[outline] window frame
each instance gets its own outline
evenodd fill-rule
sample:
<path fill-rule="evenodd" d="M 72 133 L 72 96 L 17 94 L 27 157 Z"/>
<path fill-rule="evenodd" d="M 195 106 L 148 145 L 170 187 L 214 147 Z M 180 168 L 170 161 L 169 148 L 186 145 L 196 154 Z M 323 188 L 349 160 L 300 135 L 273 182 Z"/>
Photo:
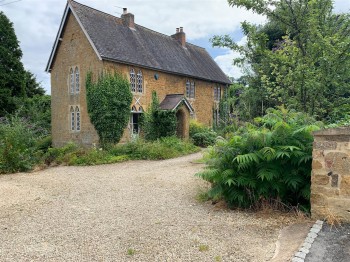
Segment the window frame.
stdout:
<path fill-rule="evenodd" d="M 80 74 L 78 66 L 76 66 L 74 72 L 74 77 L 75 83 L 74 87 L 75 93 L 76 94 L 80 93 Z"/>
<path fill-rule="evenodd" d="M 75 78 L 74 71 L 72 67 L 70 67 L 69 76 L 69 86 L 70 94 L 74 94 L 75 92 Z"/>
<path fill-rule="evenodd" d="M 193 99 L 195 99 L 196 92 L 196 88 L 195 81 L 186 80 L 186 90 L 185 94 L 186 98 Z"/>
<path fill-rule="evenodd" d="M 69 110 L 69 122 L 70 128 L 69 126 L 70 132 L 80 132 L 81 130 L 81 113 L 80 106 L 78 105 L 70 105 Z"/>
<path fill-rule="evenodd" d="M 136 76 L 136 92 L 139 93 L 143 93 L 143 75 L 141 70 L 138 70 L 138 72 Z"/>
<path fill-rule="evenodd" d="M 134 68 L 131 68 L 129 72 L 130 84 L 131 92 L 136 93 L 137 88 L 136 83 L 136 77 Z"/>

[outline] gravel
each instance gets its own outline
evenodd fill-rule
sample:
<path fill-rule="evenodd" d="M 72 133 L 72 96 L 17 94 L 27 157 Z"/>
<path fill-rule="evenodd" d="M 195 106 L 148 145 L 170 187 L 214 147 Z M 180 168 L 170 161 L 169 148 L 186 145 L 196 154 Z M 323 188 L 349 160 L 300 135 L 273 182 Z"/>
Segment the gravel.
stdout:
<path fill-rule="evenodd" d="M 280 229 L 291 221 L 281 216 L 263 216 L 248 212 L 228 210 L 219 206 L 214 206 L 210 202 L 202 203 L 195 200 L 198 192 L 208 187 L 206 183 L 193 175 L 203 168 L 202 164 L 192 163 L 202 155 L 199 153 L 165 161 L 131 161 L 117 164 L 87 167 L 56 167 L 32 173 L 24 173 L 0 176 L 0 261 L 250 261 L 267 261 L 272 258 Z"/>

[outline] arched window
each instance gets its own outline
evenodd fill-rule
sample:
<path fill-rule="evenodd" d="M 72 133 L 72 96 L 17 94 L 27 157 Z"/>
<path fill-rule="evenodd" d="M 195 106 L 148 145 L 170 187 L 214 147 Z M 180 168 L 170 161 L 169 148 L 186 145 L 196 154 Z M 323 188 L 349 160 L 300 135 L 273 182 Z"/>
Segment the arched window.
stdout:
<path fill-rule="evenodd" d="M 74 94 L 74 87 L 75 89 L 74 84 L 74 73 L 72 67 L 70 70 L 70 79 L 69 84 L 70 82 L 69 86 L 70 84 L 70 93 L 73 94 Z"/>
<path fill-rule="evenodd" d="M 81 129 L 81 121 L 80 114 L 80 110 L 78 106 L 77 105 L 75 110 L 76 116 L 76 131 L 80 131 Z"/>
<path fill-rule="evenodd" d="M 136 92 L 136 83 L 135 72 L 133 68 L 130 70 L 130 78 L 131 90 L 132 92 Z"/>
<path fill-rule="evenodd" d="M 132 110 L 130 111 L 134 112 L 137 112 L 136 106 L 132 106 Z"/>
<path fill-rule="evenodd" d="M 70 121 L 71 131 L 75 131 L 75 112 L 73 106 L 71 106 L 70 109 Z"/>
<path fill-rule="evenodd" d="M 77 66 L 75 69 L 75 92 L 78 93 L 80 92 L 80 87 L 79 74 L 79 70 Z"/>
<path fill-rule="evenodd" d="M 140 113 L 144 112 L 142 106 L 139 107 L 139 111 Z"/>
<path fill-rule="evenodd" d="M 141 70 L 139 70 L 137 74 L 137 92 L 142 93 L 143 91 L 143 78 Z"/>

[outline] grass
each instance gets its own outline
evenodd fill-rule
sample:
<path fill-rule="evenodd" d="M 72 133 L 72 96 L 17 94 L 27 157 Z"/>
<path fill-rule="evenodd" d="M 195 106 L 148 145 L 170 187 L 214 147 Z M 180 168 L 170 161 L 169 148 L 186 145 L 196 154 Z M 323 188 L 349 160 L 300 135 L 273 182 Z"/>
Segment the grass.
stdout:
<path fill-rule="evenodd" d="M 127 251 L 127 255 L 131 256 L 135 255 L 136 252 L 137 251 L 131 248 L 130 247 Z"/>
<path fill-rule="evenodd" d="M 119 144 L 111 147 L 107 150 L 93 148 L 89 149 L 79 147 L 73 143 L 69 143 L 60 148 L 50 148 L 45 155 L 43 160 L 47 165 L 54 164 L 61 164 L 77 166 L 95 165 L 116 163 L 118 162 L 130 160 L 157 160 L 168 159 L 177 157 L 200 151 L 200 148 L 187 141 L 181 140 L 175 137 L 169 137 L 150 142 L 139 139 L 135 141 L 124 144 Z"/>
<path fill-rule="evenodd" d="M 207 245 L 202 244 L 200 245 L 199 246 L 199 251 L 201 252 L 205 252 L 209 250 L 209 246 Z"/>

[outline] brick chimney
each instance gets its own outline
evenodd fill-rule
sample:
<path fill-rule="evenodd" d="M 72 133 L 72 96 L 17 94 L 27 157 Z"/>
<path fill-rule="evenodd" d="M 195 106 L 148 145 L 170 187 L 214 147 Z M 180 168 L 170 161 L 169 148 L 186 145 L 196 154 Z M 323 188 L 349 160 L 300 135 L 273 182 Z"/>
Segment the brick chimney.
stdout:
<path fill-rule="evenodd" d="M 181 28 L 176 28 L 176 32 L 175 34 L 170 37 L 172 37 L 179 41 L 183 48 L 184 47 L 186 46 L 186 35 L 184 31 L 183 32 L 183 27 L 179 27 Z"/>
<path fill-rule="evenodd" d="M 131 28 L 135 29 L 134 16 L 132 13 L 128 13 L 127 8 L 123 8 L 123 15 L 122 13 L 121 18 L 122 20 L 124 25 L 129 26 L 127 27 Z"/>

